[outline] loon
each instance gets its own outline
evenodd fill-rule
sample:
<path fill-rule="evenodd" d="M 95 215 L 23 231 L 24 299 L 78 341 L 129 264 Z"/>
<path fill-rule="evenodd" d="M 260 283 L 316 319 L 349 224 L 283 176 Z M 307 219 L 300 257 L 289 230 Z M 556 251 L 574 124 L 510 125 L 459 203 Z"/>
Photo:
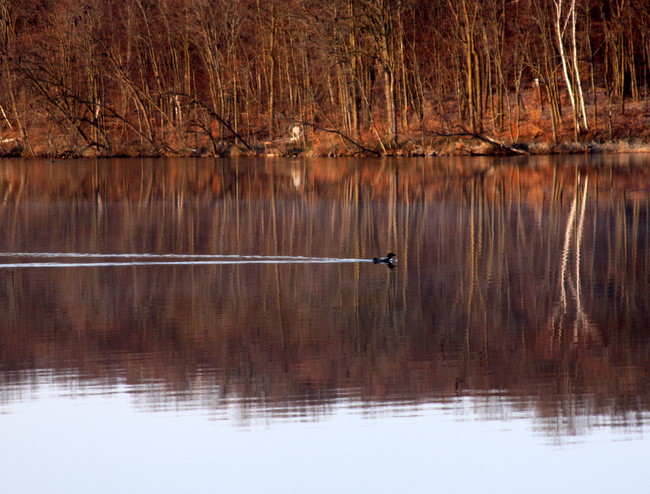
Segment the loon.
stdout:
<path fill-rule="evenodd" d="M 391 252 L 389 253 L 388 253 L 386 257 L 380 258 L 373 258 L 373 263 L 377 264 L 381 263 L 385 263 L 386 264 L 391 268 L 393 267 L 393 263 L 397 260 L 393 259 L 391 259 L 397 255 Z"/>

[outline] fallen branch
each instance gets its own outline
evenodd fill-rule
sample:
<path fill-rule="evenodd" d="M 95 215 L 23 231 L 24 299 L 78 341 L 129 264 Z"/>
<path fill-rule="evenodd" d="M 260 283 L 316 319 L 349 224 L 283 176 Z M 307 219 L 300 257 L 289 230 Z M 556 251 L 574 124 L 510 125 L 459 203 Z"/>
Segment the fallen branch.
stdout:
<path fill-rule="evenodd" d="M 195 105 L 200 107 L 204 109 L 210 116 L 214 118 L 230 132 L 237 139 L 245 146 L 248 151 L 253 151 L 253 149 L 241 135 L 235 131 L 233 127 L 223 118 L 216 112 L 206 104 L 199 100 L 189 95 L 181 93 L 169 93 L 173 95 L 185 97 L 189 99 L 189 104 Z"/>
<path fill-rule="evenodd" d="M 418 131 L 428 135 L 432 135 L 440 137 L 468 137 L 477 139 L 486 143 L 505 153 L 516 155 L 528 155 L 528 152 L 520 149 L 515 148 L 493 138 L 484 134 L 480 134 L 471 132 L 461 126 L 457 126 L 462 132 L 454 133 L 442 133 L 425 129 Z"/>
<path fill-rule="evenodd" d="M 318 130 L 338 135 L 358 148 L 364 152 L 374 154 L 380 157 L 382 153 L 378 152 L 378 151 L 367 148 L 360 144 L 341 132 L 335 129 L 329 129 L 322 127 L 310 122 L 296 120 L 295 122 L 299 124 L 311 127 L 316 130 Z"/>

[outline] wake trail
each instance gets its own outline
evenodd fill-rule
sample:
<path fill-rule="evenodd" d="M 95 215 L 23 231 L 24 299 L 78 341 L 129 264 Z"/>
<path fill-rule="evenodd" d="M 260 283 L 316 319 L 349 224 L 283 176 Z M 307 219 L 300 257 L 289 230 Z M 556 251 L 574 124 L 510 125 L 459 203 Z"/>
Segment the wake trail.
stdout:
<path fill-rule="evenodd" d="M 136 253 L 104 254 L 100 253 L 56 252 L 6 252 L 0 254 L 0 258 L 21 258 L 21 262 L 0 263 L 0 269 L 21 268 L 54 268 L 77 267 L 109 267 L 132 266 L 162 266 L 248 264 L 299 264 L 322 263 L 344 263 L 373 262 L 367 259 L 294 256 L 273 256 L 251 255 L 221 254 L 170 254 Z M 43 259 L 70 259 L 65 261 L 44 262 Z M 89 261 L 91 260 L 104 259 L 100 261 Z M 88 261 L 79 261 L 83 259 L 90 259 Z M 111 259 L 120 259 L 115 261 Z"/>

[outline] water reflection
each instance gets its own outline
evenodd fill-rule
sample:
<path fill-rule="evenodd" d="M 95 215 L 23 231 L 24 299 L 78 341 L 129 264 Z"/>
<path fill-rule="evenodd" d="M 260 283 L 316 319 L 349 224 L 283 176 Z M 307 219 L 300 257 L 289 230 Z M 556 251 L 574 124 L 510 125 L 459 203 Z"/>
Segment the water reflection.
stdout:
<path fill-rule="evenodd" d="M 650 309 L 648 189 L 650 180 L 647 158 L 633 156 L 523 159 L 304 160 L 127 160 L 56 163 L 11 160 L 0 162 L 0 217 L 5 233 L 0 241 L 0 317 L 0 404 L 24 401 L 45 382 L 79 393 L 109 394 L 126 387 L 135 407 L 150 410 L 206 410 L 214 417 L 241 420 L 319 420 L 344 403 L 362 413 L 381 413 L 382 408 L 416 413 L 419 405 L 470 399 L 486 414 L 533 413 L 541 430 L 550 435 L 580 434 L 602 425 L 634 429 L 644 426 L 650 407 L 648 380 Z M 373 264 L 371 259 L 391 250 L 399 255 L 396 270 Z"/>

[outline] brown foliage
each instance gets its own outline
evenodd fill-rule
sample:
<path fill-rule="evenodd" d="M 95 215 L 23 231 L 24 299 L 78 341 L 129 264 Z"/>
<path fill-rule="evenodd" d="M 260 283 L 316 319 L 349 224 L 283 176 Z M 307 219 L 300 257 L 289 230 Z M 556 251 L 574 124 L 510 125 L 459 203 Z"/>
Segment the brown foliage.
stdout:
<path fill-rule="evenodd" d="M 576 1 L 575 54 L 566 32 L 566 53 L 573 61 L 562 74 L 553 1 L 534 2 L 387 0 L 284 1 L 126 0 L 63 2 L 0 0 L 0 114 L 1 152 L 46 155 L 217 155 L 237 148 L 247 153 L 264 152 L 263 142 L 276 139 L 280 152 L 354 153 L 359 151 L 341 136 L 313 133 L 316 127 L 334 130 L 367 148 L 386 153 L 400 152 L 424 153 L 458 150 L 450 141 L 426 139 L 418 132 L 424 129 L 450 134 L 459 126 L 513 143 L 561 143 L 575 140 L 599 142 L 648 137 L 650 50 L 648 43 L 650 13 L 646 7 L 628 2 Z M 589 126 L 578 123 L 567 96 L 566 76 L 575 81 L 579 69 Z M 307 139 L 292 147 L 283 143 L 295 121 L 317 125 L 304 129 Z M 488 150 L 464 147 L 460 152 L 484 152 Z"/>

